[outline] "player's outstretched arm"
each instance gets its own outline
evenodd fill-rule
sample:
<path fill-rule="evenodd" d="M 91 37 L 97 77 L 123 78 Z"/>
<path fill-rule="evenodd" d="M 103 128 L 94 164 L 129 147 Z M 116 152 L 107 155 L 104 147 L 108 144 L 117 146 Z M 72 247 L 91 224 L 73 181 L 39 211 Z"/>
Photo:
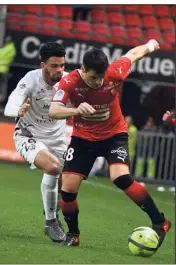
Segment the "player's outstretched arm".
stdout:
<path fill-rule="evenodd" d="M 83 115 L 86 114 L 90 114 L 90 115 L 94 113 L 95 111 L 95 110 L 92 106 L 85 102 L 80 104 L 77 108 L 68 108 L 64 106 L 60 105 L 56 102 L 52 102 L 49 111 L 49 117 L 53 119 L 64 119 L 73 116 Z"/>
<path fill-rule="evenodd" d="M 155 39 L 151 39 L 153 40 L 149 40 L 146 44 L 138 46 L 128 51 L 124 56 L 125 57 L 129 58 L 131 61 L 133 63 L 138 60 L 142 58 L 146 55 L 160 49 L 159 44 Z"/>

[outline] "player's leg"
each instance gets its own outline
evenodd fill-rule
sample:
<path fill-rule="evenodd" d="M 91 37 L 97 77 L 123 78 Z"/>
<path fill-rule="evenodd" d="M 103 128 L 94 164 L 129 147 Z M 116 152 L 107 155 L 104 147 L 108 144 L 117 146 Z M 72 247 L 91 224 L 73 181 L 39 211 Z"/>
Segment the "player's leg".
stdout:
<path fill-rule="evenodd" d="M 64 232 L 64 228 L 59 218 L 60 202 L 61 194 L 62 176 L 62 171 L 64 164 L 65 158 L 64 160 L 64 155 L 67 149 L 67 143 L 64 135 L 62 138 L 61 135 L 55 144 L 53 148 L 53 146 L 49 146 L 49 149 L 53 155 L 54 154 L 57 157 L 60 163 L 60 173 L 58 177 L 57 190 L 57 194 L 58 198 L 57 203 L 56 217 L 60 226 Z"/>
<path fill-rule="evenodd" d="M 62 175 L 61 172 L 58 176 L 58 181 L 57 179 L 58 185 L 56 182 L 56 186 L 57 185 L 55 190 L 54 190 L 56 194 L 55 198 L 56 198 L 57 203 L 56 203 L 57 205 L 56 210 L 55 214 L 56 212 L 56 218 L 59 224 L 59 225 L 63 232 L 64 232 L 64 227 L 60 220 L 59 214 L 60 208 L 60 198 L 61 194 L 60 196 L 61 192 Z M 43 213 L 45 216 L 45 211 L 43 207 Z M 42 182 L 41 184 L 41 191 L 42 189 Z"/>
<path fill-rule="evenodd" d="M 56 214 L 56 218 L 60 227 L 65 234 L 65 231 L 64 226 L 60 219 L 60 215 L 59 213 L 61 208 L 60 205 L 61 192 L 62 180 L 62 173 L 60 173 L 58 178 L 58 182 L 57 197 L 57 205 Z"/>
<path fill-rule="evenodd" d="M 125 194 L 145 212 L 146 212 L 151 220 L 153 227 L 160 237 L 160 246 L 164 239 L 166 233 L 170 228 L 171 224 L 169 220 L 165 218 L 163 213 L 160 212 L 155 203 L 149 194 L 146 188 L 136 181 L 134 181 L 130 175 L 129 166 L 128 143 L 127 136 L 123 135 L 121 136 L 117 136 L 113 138 L 110 145 L 109 154 L 107 157 L 108 162 L 110 166 L 110 177 L 114 184 L 119 188 L 124 191 Z"/>
<path fill-rule="evenodd" d="M 68 227 L 68 232 L 64 240 L 60 245 L 69 246 L 75 246 L 79 245 L 79 236 L 80 232 L 79 228 L 78 219 L 79 209 L 77 199 L 78 190 L 81 183 L 83 179 L 86 179 L 91 169 L 96 158 L 93 149 L 91 150 L 90 146 L 88 146 L 88 141 L 84 140 L 74 137 L 72 137 L 72 140 L 66 154 L 65 159 L 65 163 L 62 176 L 61 200 L 61 208 L 66 222 Z"/>
<path fill-rule="evenodd" d="M 52 154 L 47 150 L 41 150 L 36 156 L 34 163 L 37 168 L 41 169 L 44 173 L 43 178 L 41 184 L 41 190 L 46 221 L 45 222 L 45 234 L 49 236 L 53 241 L 60 242 L 62 241 L 65 235 L 62 228 L 61 222 L 57 219 L 56 215 L 58 200 L 58 181 L 59 175 L 61 168 L 60 161 Z"/>
<path fill-rule="evenodd" d="M 41 188 L 46 220 L 45 230 L 48 229 L 48 236 L 54 241 L 62 241 L 64 234 L 60 227 L 59 227 L 58 223 L 56 219 L 57 197 L 57 186 L 58 182 L 57 180 L 60 169 L 59 170 L 60 165 L 59 160 L 53 155 L 49 152 L 47 146 L 43 143 L 41 141 L 37 141 L 36 139 L 24 137 L 16 136 L 15 138 L 15 142 L 17 150 L 26 161 L 31 164 L 31 168 L 37 168 L 41 169 L 44 173 L 41 185 Z"/>

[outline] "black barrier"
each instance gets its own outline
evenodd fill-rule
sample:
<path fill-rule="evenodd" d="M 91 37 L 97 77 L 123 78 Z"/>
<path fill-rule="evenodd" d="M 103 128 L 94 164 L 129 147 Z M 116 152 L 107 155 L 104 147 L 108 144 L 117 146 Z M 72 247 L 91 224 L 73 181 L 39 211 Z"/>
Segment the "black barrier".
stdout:
<path fill-rule="evenodd" d="M 49 41 L 56 41 L 61 43 L 65 46 L 66 52 L 66 60 L 68 69 L 72 70 L 79 67 L 82 62 L 82 58 L 86 50 L 93 46 L 100 48 L 105 52 L 108 57 L 110 63 L 124 54 L 132 47 L 115 45 L 110 43 L 101 43 L 94 41 L 85 41 L 74 39 L 68 39 L 62 38 L 55 36 L 47 36 L 31 33 L 27 33 L 23 31 L 11 31 L 13 30 L 7 32 L 7 34 L 12 36 L 12 38 L 15 43 L 17 50 L 17 55 L 15 60 L 14 65 L 23 66 L 23 65 L 29 68 L 39 68 L 39 61 L 38 50 L 42 43 Z M 132 68 L 132 72 L 129 79 L 135 79 L 162 82 L 170 84 L 174 84 L 175 82 L 174 76 L 175 72 L 174 52 L 170 51 L 159 50 L 151 54 L 146 56 L 142 59 L 135 63 Z"/>

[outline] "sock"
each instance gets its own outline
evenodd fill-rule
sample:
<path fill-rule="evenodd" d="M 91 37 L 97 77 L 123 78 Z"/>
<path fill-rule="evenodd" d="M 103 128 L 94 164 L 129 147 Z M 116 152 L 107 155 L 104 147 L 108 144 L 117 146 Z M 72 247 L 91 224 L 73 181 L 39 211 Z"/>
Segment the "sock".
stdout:
<path fill-rule="evenodd" d="M 60 174 L 57 179 L 58 185 L 58 195 L 57 193 L 58 198 L 57 209 L 56 216 L 58 216 L 58 213 L 60 209 L 60 205 L 61 193 L 61 184 L 62 186 L 61 182 L 62 174 Z"/>
<path fill-rule="evenodd" d="M 78 216 L 79 212 L 77 198 L 76 200 L 77 194 L 78 193 L 71 193 L 63 191 L 61 191 L 61 195 L 62 197 L 60 201 L 60 205 L 62 210 L 63 215 L 68 227 L 69 233 L 74 233 L 79 234 L 80 232 L 78 226 Z"/>
<path fill-rule="evenodd" d="M 123 190 L 126 195 L 135 203 L 145 212 L 146 212 L 151 220 L 152 224 L 160 224 L 164 222 L 164 218 L 160 212 L 159 211 L 155 203 L 149 194 L 146 188 L 139 183 L 135 181 L 127 174 L 119 177 L 114 180 L 114 184 L 119 188 Z"/>
<path fill-rule="evenodd" d="M 41 190 L 45 215 L 46 220 L 49 220 L 56 219 L 56 214 L 58 195 L 58 185 L 57 176 L 49 175 L 45 173 L 44 172 L 43 178 L 41 184 Z"/>
<path fill-rule="evenodd" d="M 61 208 L 60 205 L 61 194 L 58 192 L 57 197 L 57 203 L 56 216 L 58 219 L 60 208 Z"/>

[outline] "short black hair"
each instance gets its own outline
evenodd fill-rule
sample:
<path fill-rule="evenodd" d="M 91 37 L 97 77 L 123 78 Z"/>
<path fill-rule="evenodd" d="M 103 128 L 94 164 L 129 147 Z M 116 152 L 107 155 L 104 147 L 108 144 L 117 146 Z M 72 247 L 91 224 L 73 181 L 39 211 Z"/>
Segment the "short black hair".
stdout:
<path fill-rule="evenodd" d="M 86 70 L 86 71 L 93 70 L 98 74 L 104 74 L 107 69 L 108 65 L 109 65 L 107 56 L 105 54 L 102 50 L 97 48 L 93 47 L 84 54 L 83 60 L 83 64 Z"/>
<path fill-rule="evenodd" d="M 40 60 L 46 62 L 49 58 L 53 56 L 60 57 L 65 57 L 65 51 L 64 46 L 56 42 L 46 42 L 48 43 L 44 43 L 40 49 L 39 53 L 40 57 Z"/>

